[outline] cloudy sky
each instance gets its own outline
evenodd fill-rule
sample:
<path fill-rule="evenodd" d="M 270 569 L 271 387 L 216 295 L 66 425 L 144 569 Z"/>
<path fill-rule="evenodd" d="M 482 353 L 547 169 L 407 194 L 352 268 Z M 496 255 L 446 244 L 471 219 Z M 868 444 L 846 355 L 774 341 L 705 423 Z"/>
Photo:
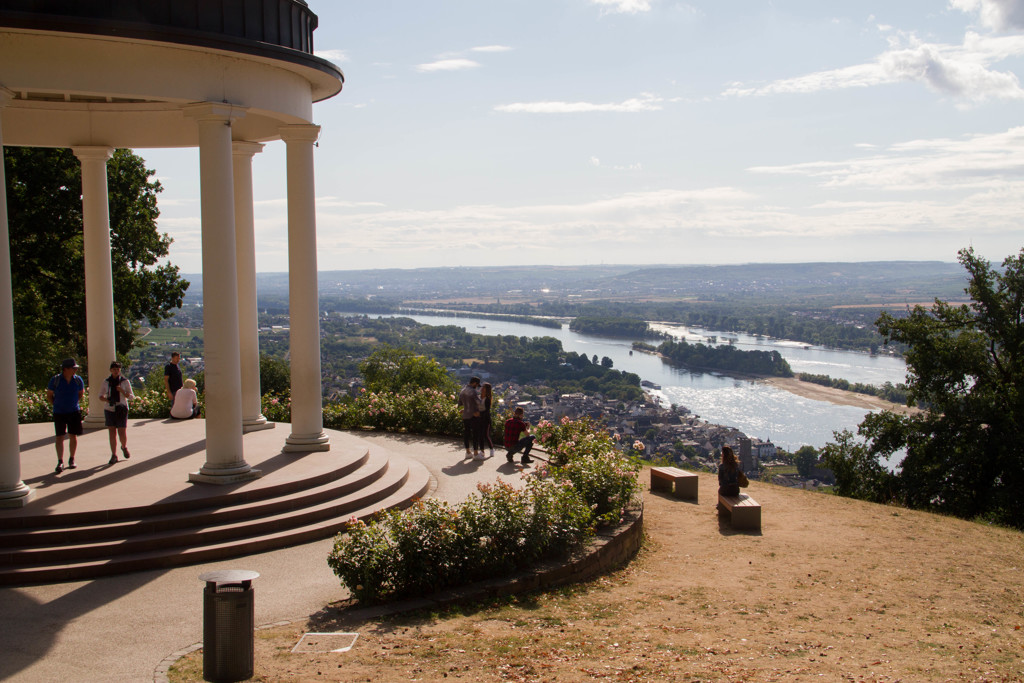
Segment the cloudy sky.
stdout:
<path fill-rule="evenodd" d="M 347 75 L 343 93 L 314 107 L 315 122 L 324 127 L 315 157 L 320 270 L 498 264 L 707 263 L 842 261 L 904 259 L 954 261 L 959 248 L 971 246 L 995 262 L 1024 248 L 1024 0 L 514 0 L 308 0 L 320 21 L 314 38 L 318 53 L 339 65 Z M 139 150 L 163 183 L 161 228 L 175 239 L 170 259 L 186 272 L 200 271 L 198 150 Z M 259 271 L 287 270 L 284 144 L 276 141 L 254 160 Z"/>

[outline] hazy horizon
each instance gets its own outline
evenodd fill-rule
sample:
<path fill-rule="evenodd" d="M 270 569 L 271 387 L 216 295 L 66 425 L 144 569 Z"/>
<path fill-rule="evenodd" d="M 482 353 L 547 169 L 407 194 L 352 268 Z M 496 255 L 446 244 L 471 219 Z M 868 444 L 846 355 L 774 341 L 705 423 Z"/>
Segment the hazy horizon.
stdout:
<path fill-rule="evenodd" d="M 637 269 L 674 268 L 705 268 L 759 266 L 774 266 L 783 267 L 789 265 L 801 266 L 822 265 L 898 264 L 903 263 L 952 265 L 957 264 L 956 260 L 944 261 L 929 259 L 925 260 L 905 259 L 871 259 L 873 260 L 847 261 L 760 262 L 753 261 L 742 263 L 652 263 L 648 264 L 632 263 L 568 264 L 505 264 L 450 266 L 441 265 L 400 267 L 396 266 L 385 266 L 374 268 L 336 268 L 332 269 L 318 268 L 318 273 L 350 272 L 370 272 L 388 270 L 430 270 L 491 269 L 496 268 L 519 269 L 543 269 L 548 268 L 571 269 L 594 268 L 633 268 Z M 288 275 L 288 270 L 258 270 L 257 275 Z M 182 270 L 181 274 L 185 277 L 201 275 L 201 271 L 189 272 Z"/>

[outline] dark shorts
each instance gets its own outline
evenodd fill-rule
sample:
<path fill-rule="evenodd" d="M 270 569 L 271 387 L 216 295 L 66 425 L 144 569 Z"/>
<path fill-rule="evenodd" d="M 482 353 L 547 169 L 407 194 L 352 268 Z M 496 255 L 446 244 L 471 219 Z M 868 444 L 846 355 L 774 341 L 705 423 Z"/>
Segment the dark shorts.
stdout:
<path fill-rule="evenodd" d="M 80 436 L 83 434 L 82 415 L 80 410 L 68 413 L 55 413 L 53 416 L 56 436 L 62 436 L 66 433 L 76 436 Z"/>
<path fill-rule="evenodd" d="M 118 405 L 112 410 L 104 410 L 105 422 L 105 426 L 109 428 L 127 428 L 127 423 L 128 409 L 124 406 Z"/>

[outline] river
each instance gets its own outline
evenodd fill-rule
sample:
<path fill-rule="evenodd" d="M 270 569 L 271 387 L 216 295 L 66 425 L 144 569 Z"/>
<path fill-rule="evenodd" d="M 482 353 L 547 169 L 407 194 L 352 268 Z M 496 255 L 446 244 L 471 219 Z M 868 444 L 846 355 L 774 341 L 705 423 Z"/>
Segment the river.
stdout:
<path fill-rule="evenodd" d="M 560 330 L 522 323 L 488 319 L 400 314 L 425 325 L 457 325 L 472 333 L 489 335 L 550 336 L 560 340 L 565 350 L 611 358 L 616 369 L 632 372 L 662 387 L 650 392 L 666 403 L 684 406 L 708 422 L 734 427 L 752 437 L 769 440 L 790 452 L 807 444 L 819 448 L 832 439 L 833 432 L 844 429 L 854 430 L 866 414 L 864 409 L 808 399 L 758 382 L 724 376 L 717 373 L 695 372 L 672 367 L 654 355 L 631 351 L 631 341 L 574 333 L 564 323 Z M 717 336 L 719 344 L 730 338 L 741 349 L 778 350 L 795 371 L 826 375 L 850 381 L 880 385 L 888 381 L 896 384 L 905 381 L 906 365 L 900 358 L 811 346 L 800 343 L 725 332 L 693 329 L 674 324 L 652 323 L 654 329 L 691 342 Z"/>

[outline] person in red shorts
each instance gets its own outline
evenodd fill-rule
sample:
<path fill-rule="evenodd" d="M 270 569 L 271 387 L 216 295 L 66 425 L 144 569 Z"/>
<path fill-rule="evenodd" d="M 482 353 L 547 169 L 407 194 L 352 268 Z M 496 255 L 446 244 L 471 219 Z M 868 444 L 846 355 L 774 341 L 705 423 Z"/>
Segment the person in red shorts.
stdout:
<path fill-rule="evenodd" d="M 523 419 L 525 410 L 521 407 L 517 407 L 513 415 L 505 422 L 504 433 L 504 446 L 507 450 L 506 457 L 509 463 L 514 462 L 513 455 L 521 449 L 523 453 L 521 463 L 527 465 L 534 461 L 528 456 L 536 437 L 528 434 L 529 426 Z M 524 432 L 528 435 L 521 437 Z"/>

